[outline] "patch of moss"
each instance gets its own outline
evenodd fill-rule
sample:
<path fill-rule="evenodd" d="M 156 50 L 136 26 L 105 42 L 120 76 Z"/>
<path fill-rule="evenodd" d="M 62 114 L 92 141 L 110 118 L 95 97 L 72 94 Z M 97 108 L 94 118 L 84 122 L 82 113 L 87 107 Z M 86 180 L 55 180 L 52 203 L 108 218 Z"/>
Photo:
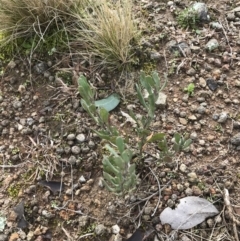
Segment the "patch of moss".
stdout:
<path fill-rule="evenodd" d="M 155 69 L 156 71 L 156 63 L 149 61 L 150 62 L 145 62 L 142 67 L 142 69 L 147 75 L 151 74 Z"/>
<path fill-rule="evenodd" d="M 68 85 L 71 85 L 72 83 L 72 73 L 64 71 L 59 71 L 59 73 L 58 71 L 56 75 L 59 79 L 60 77 L 64 83 Z"/>
<path fill-rule="evenodd" d="M 11 184 L 9 188 L 7 190 L 9 196 L 13 198 L 16 198 L 18 195 L 21 188 L 21 185 L 19 184 Z"/>

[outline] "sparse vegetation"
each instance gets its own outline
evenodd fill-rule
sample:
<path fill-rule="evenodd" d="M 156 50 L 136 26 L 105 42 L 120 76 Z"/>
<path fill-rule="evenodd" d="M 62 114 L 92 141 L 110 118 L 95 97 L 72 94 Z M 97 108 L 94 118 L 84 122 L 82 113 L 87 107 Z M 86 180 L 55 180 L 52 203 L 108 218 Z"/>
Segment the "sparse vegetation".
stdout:
<path fill-rule="evenodd" d="M 103 108 L 97 108 L 94 102 L 95 91 L 87 82 L 86 78 L 82 76 L 78 79 L 79 87 L 79 91 L 82 97 L 81 102 L 82 106 L 96 123 L 101 127 L 101 130 L 93 130 L 101 139 L 106 140 L 111 144 L 109 146 L 107 143 L 106 147 L 110 154 L 103 157 L 103 171 L 104 183 L 107 189 L 116 193 L 122 194 L 134 189 L 137 180 L 135 164 L 131 164 L 133 155 L 134 153 L 137 157 L 138 163 L 142 163 L 144 148 L 148 142 L 158 142 L 158 146 L 161 151 L 160 159 L 163 161 L 171 160 L 174 155 L 188 148 L 191 143 L 191 140 L 184 137 L 177 133 L 174 136 L 174 143 L 171 149 L 168 146 L 165 134 L 163 133 L 159 133 L 155 134 L 150 132 L 150 126 L 154 118 L 156 107 L 156 102 L 158 98 L 158 93 L 166 87 L 166 81 L 162 84 L 156 71 L 151 74 L 146 76 L 144 72 L 141 72 L 140 77 L 140 83 L 136 84 L 137 98 L 147 112 L 146 115 L 139 118 L 133 111 L 129 110 L 129 116 L 136 125 L 135 130 L 138 141 L 137 148 L 129 145 L 128 140 L 130 139 L 130 135 L 122 136 L 120 130 L 109 122 L 109 114 L 107 110 Z M 132 152 L 135 148 L 139 151 Z"/>
<path fill-rule="evenodd" d="M 72 27 L 73 23 L 75 23 L 73 13 L 77 9 L 83 7 L 87 1 L 76 0 L 64 1 L 66 0 L 56 1 L 57 0 L 44 1 L 32 0 L 34 1 L 26 0 L 0 0 L 0 22 L 1 44 L 1 48 L 15 54 L 14 51 L 21 50 L 25 50 L 29 51 L 38 49 L 42 46 L 47 46 L 49 51 L 54 47 L 61 45 L 67 41 L 69 32 Z"/>
<path fill-rule="evenodd" d="M 190 83 L 185 89 L 184 87 L 184 91 L 188 93 L 187 94 L 190 96 L 193 96 L 195 88 L 195 87 L 194 83 Z"/>
<path fill-rule="evenodd" d="M 179 25 L 183 28 L 196 29 L 199 22 L 199 19 L 196 10 L 190 7 L 185 9 L 180 12 L 179 13 L 177 17 L 177 21 Z"/>

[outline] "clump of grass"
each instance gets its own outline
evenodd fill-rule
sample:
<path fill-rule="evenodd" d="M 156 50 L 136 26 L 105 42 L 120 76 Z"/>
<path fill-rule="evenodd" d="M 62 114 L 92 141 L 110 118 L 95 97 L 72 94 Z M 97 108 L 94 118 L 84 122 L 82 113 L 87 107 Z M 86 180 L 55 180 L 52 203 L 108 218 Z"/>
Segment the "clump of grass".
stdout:
<path fill-rule="evenodd" d="M 88 0 L 50 0 L 46 1 L 40 0 L 0 0 L 0 26 L 1 42 L 0 40 L 1 47 L 10 45 L 15 50 L 18 48 L 37 48 L 40 43 L 46 43 L 49 37 L 53 45 L 59 43 L 56 41 L 66 39 L 69 32 L 72 26 L 76 21 L 73 13 L 75 9 L 79 9 L 86 6 Z"/>
<path fill-rule="evenodd" d="M 185 9 L 178 14 L 177 19 L 178 24 L 183 28 L 188 29 L 186 28 L 192 29 L 196 29 L 199 23 L 199 19 L 197 11 L 193 8 L 192 7 Z"/>
<path fill-rule="evenodd" d="M 132 6 L 132 0 L 119 0 L 114 3 L 112 1 L 104 0 L 92 0 L 90 9 L 85 14 L 83 19 L 81 15 L 79 17 L 79 24 L 77 31 L 79 37 L 79 41 L 87 44 L 87 50 L 97 58 L 101 66 L 106 66 L 111 69 L 123 69 L 133 62 L 133 57 L 132 46 L 136 40 L 139 34 L 133 19 Z"/>

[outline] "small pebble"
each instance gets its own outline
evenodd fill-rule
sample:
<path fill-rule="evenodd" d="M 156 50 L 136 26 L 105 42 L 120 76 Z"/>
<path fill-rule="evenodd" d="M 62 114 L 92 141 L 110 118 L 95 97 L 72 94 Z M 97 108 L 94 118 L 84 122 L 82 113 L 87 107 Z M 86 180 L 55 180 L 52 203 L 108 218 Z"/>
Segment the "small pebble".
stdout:
<path fill-rule="evenodd" d="M 85 141 L 85 139 L 86 139 L 84 134 L 78 134 L 76 137 L 77 142 L 81 143 Z"/>
<path fill-rule="evenodd" d="M 72 146 L 71 150 L 73 154 L 77 155 L 78 154 L 79 154 L 81 150 L 80 147 L 76 146 Z"/>

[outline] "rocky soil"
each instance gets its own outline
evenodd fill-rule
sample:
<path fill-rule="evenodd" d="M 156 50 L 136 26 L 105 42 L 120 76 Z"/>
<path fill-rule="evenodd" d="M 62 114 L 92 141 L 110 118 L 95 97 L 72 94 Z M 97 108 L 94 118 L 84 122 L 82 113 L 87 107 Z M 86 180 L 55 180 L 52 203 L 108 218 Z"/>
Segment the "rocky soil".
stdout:
<path fill-rule="evenodd" d="M 126 240 L 138 228 L 147 233 L 145 240 L 213 240 L 236 240 L 240 233 L 239 219 L 240 213 L 240 89 L 239 67 L 240 63 L 240 9 L 238 1 L 205 1 L 210 19 L 195 30 L 181 28 L 177 23 L 176 12 L 188 7 L 191 2 L 174 0 L 168 2 L 141 0 L 141 7 L 135 6 L 136 17 L 143 34 L 141 42 L 141 48 L 148 62 L 144 64 L 144 71 L 157 69 L 161 77 L 168 72 L 168 84 L 164 91 L 167 99 L 158 110 L 151 131 L 166 133 L 170 144 L 174 133 L 188 134 L 193 142 L 188 151 L 176 156 L 172 162 L 163 162 L 158 158 L 159 150 L 149 147 L 146 152 L 143 166 L 138 168 L 139 182 L 137 189 L 131 194 L 121 197 L 107 191 L 102 185 L 102 141 L 90 130 L 97 127 L 80 105 L 80 97 L 75 84 L 78 77 L 82 71 L 79 59 L 72 59 L 68 61 L 61 55 L 42 57 L 34 54 L 30 64 L 27 59 L 18 57 L 2 63 L 2 70 L 0 104 L 0 208 L 0 217 L 6 217 L 6 224 L 0 235 L 0 241 L 11 240 L 55 240 L 90 240 L 115 241 Z M 217 217 L 210 218 L 191 230 L 172 230 L 169 226 L 160 224 L 159 215 L 165 207 L 174 207 L 180 198 L 193 195 L 203 197 L 214 203 L 220 213 Z M 122 95 L 122 102 L 111 114 L 112 121 L 118 126 L 125 122 L 125 117 L 121 115 L 121 110 L 127 112 L 130 105 L 140 114 L 144 114 L 135 94 L 133 83 L 138 81 L 137 70 L 121 80 L 117 75 L 114 83 L 115 91 Z M 113 79 L 105 73 L 93 74 L 88 70 L 83 70 L 97 89 L 99 98 L 106 96 L 112 91 L 109 82 Z M 235 223 L 225 204 L 223 197 L 224 188 L 229 190 Z M 127 135 L 134 137 L 130 123 L 125 123 L 123 127 Z M 194 91 L 191 95 L 184 90 L 190 83 L 194 83 Z M 134 241 L 142 241 L 141 234 L 138 239 L 128 239 Z"/>

